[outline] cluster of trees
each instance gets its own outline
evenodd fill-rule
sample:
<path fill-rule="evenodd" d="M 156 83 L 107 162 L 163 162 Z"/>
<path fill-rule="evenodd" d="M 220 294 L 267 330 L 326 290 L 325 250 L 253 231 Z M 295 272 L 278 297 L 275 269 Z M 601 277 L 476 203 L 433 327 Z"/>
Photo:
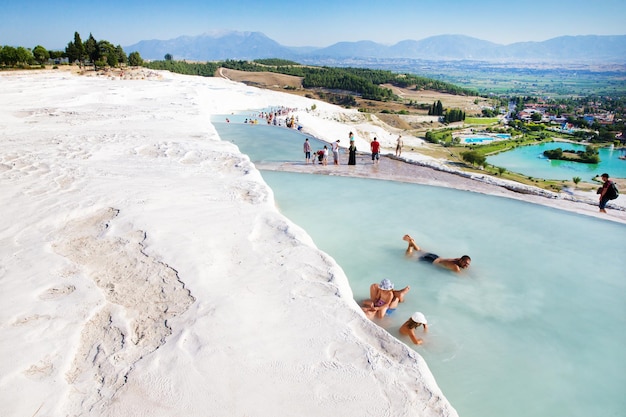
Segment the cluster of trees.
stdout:
<path fill-rule="evenodd" d="M 29 67 L 33 65 L 43 65 L 50 59 L 61 58 L 64 54 L 60 51 L 49 51 L 39 44 L 31 50 L 24 47 L 14 47 L 5 45 L 5 46 L 0 47 L 0 65 L 7 67 Z"/>
<path fill-rule="evenodd" d="M 428 115 L 443 116 L 443 123 L 451 123 L 465 120 L 466 116 L 465 112 L 459 109 L 444 109 L 442 102 L 439 100 L 435 102 L 429 107 L 428 111 Z"/>
<path fill-rule="evenodd" d="M 465 120 L 466 116 L 465 112 L 459 109 L 450 109 L 445 112 L 443 122 L 446 123 L 451 123 Z"/>
<path fill-rule="evenodd" d="M 74 33 L 74 41 L 68 43 L 64 51 L 56 51 L 48 50 L 40 45 L 35 46 L 32 50 L 24 47 L 20 47 L 4 46 L 0 47 L 0 65 L 8 67 L 29 67 L 36 64 L 43 65 L 50 59 L 56 59 L 67 58 L 70 63 L 78 62 L 81 65 L 85 65 L 87 61 L 92 64 L 95 68 L 108 66 L 115 67 L 123 64 L 127 64 L 131 66 L 139 66 L 143 65 L 143 60 L 138 52 L 133 52 L 127 57 L 123 49 L 120 45 L 115 46 L 106 40 L 97 41 L 91 33 L 87 41 L 83 42 L 78 32 Z"/>
<path fill-rule="evenodd" d="M 429 107 L 428 115 L 432 115 L 441 116 L 444 114 L 444 110 L 442 102 L 439 99 L 437 102 L 433 103 L 433 105 Z"/>
<path fill-rule="evenodd" d="M 390 89 L 378 86 L 389 80 L 389 71 L 370 70 L 357 68 L 344 68 L 322 67 L 302 66 L 291 61 L 275 59 L 267 59 L 252 61 L 238 61 L 228 60 L 221 63 L 222 67 L 244 71 L 266 71 L 301 77 L 303 88 L 322 88 L 330 90 L 343 91 L 360 96 L 365 99 L 380 101 L 388 101 L 396 98 Z"/>
<path fill-rule="evenodd" d="M 123 49 L 120 45 L 115 46 L 106 40 L 97 41 L 91 33 L 88 39 L 83 42 L 78 32 L 75 32 L 73 42 L 69 42 L 65 50 L 65 54 L 71 63 L 76 62 L 83 66 L 88 60 L 96 69 L 107 66 L 116 67 L 121 64 L 127 64 L 133 66 L 139 66 L 143 64 L 143 60 L 138 52 L 131 53 L 128 57 Z"/>
<path fill-rule="evenodd" d="M 167 70 L 174 73 L 189 75 L 194 75 L 208 77 L 212 77 L 219 67 L 217 63 L 210 62 L 208 63 L 189 63 L 182 61 L 174 61 L 171 56 L 166 55 L 166 60 L 154 61 L 144 64 L 145 67 L 156 70 Z"/>
<path fill-rule="evenodd" d="M 564 150 L 560 147 L 553 150 L 547 150 L 543 152 L 544 156 L 550 159 L 558 160 L 562 160 L 585 163 L 596 164 L 600 162 L 599 154 L 598 150 L 591 146 L 587 146 L 585 151 Z"/>
<path fill-rule="evenodd" d="M 334 90 L 342 90 L 358 94 L 364 99 L 380 101 L 389 101 L 396 98 L 390 89 L 381 87 L 368 79 L 339 68 L 320 68 L 313 71 L 308 71 L 302 82 L 303 88 L 322 88 Z"/>
<path fill-rule="evenodd" d="M 445 130 L 431 130 L 426 132 L 425 139 L 429 142 L 437 144 L 441 144 L 446 145 L 453 144 L 456 142 L 453 138 L 451 130 L 443 129 Z"/>

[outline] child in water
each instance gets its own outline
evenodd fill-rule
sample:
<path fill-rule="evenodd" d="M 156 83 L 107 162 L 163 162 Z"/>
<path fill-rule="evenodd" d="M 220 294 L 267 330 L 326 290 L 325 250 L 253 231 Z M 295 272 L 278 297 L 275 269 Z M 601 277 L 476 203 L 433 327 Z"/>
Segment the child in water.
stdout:
<path fill-rule="evenodd" d="M 423 340 L 417 337 L 415 333 L 415 329 L 423 325 L 423 331 L 426 332 L 428 331 L 427 321 L 424 315 L 420 312 L 415 312 L 400 328 L 399 332 L 403 335 L 410 337 L 414 344 L 419 345 L 423 343 Z"/>

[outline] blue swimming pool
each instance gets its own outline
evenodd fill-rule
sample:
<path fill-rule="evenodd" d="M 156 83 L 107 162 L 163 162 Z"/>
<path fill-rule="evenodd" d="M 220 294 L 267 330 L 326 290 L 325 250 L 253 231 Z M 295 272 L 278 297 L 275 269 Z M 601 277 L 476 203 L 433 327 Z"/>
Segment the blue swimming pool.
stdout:
<path fill-rule="evenodd" d="M 489 142 L 496 140 L 504 140 L 512 138 L 510 134 L 505 134 L 499 133 L 501 134 L 495 134 L 487 136 L 479 136 L 475 135 L 465 136 L 461 138 L 461 143 L 471 144 L 475 144 Z"/>
<path fill-rule="evenodd" d="M 462 142 L 465 143 L 469 144 L 476 143 L 490 142 L 496 139 L 492 137 L 477 137 L 471 136 L 473 137 L 466 137 L 462 138 Z"/>

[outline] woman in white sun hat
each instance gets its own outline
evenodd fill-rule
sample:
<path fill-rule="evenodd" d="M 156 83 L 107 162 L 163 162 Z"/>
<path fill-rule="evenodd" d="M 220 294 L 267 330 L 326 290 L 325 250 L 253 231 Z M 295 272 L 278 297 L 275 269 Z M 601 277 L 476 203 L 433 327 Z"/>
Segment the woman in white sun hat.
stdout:
<path fill-rule="evenodd" d="M 399 332 L 403 335 L 410 337 L 414 344 L 419 345 L 423 343 L 423 340 L 417 337 L 415 333 L 415 329 L 423 325 L 423 331 L 426 332 L 428 331 L 427 321 L 424 315 L 420 312 L 415 312 L 400 328 Z"/>

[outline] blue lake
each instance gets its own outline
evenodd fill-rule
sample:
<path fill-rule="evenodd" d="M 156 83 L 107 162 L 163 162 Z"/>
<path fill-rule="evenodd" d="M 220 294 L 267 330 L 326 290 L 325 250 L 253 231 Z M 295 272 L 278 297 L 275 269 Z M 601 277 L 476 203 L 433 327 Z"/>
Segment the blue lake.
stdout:
<path fill-rule="evenodd" d="M 626 261 L 623 251 L 626 226 L 518 201 L 429 186 L 333 176 L 261 171 L 264 179 L 272 189 L 280 212 L 305 229 L 319 248 L 332 256 L 345 271 L 357 302 L 367 297 L 370 284 L 389 277 L 398 287 L 412 286 L 406 300 L 394 314 L 377 323 L 421 354 L 426 360 L 443 392 L 462 417 L 561 417 L 618 416 L 626 409 L 626 360 L 623 347 L 626 343 L 626 282 L 624 276 Z M 222 139 L 236 143 L 254 161 L 292 161 L 303 164 L 302 143 L 305 136 L 294 130 L 257 125 L 214 123 Z M 471 268 L 459 275 L 404 257 L 405 243 L 401 238 L 406 233 L 412 234 L 423 248 L 445 257 L 468 253 L 473 259 Z M 422 311 L 429 320 L 430 329 L 422 346 L 414 346 L 396 331 L 413 311 Z"/>
<path fill-rule="evenodd" d="M 559 180 L 571 180 L 577 176 L 588 183 L 594 176 L 607 172 L 612 178 L 626 178 L 626 161 L 618 158 L 626 153 L 617 149 L 603 148 L 599 149 L 600 164 L 588 164 L 565 161 L 549 160 L 543 156 L 543 151 L 557 148 L 579 150 L 584 150 L 586 146 L 560 142 L 554 142 L 537 145 L 522 146 L 506 152 L 487 157 L 487 163 L 504 168 L 510 171 L 536 178 Z"/>

